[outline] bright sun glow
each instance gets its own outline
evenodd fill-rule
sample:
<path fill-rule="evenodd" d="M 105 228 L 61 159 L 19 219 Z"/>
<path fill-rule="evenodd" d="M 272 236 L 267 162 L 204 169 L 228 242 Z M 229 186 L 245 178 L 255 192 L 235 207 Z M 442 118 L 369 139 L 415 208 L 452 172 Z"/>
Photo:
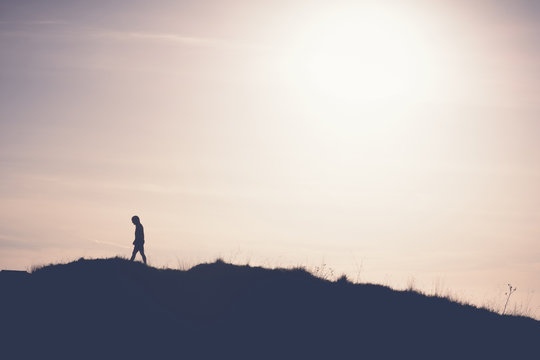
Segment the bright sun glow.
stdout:
<path fill-rule="evenodd" d="M 421 101 L 433 91 L 440 91 L 441 78 L 443 63 L 441 56 L 442 52 L 427 22 L 423 22 L 421 17 L 399 8 L 366 6 L 345 8 L 340 11 L 320 13 L 302 27 L 293 47 L 291 78 L 299 91 L 315 96 L 317 102 L 323 99 L 331 102 L 348 103 L 367 103 L 377 101 L 389 102 L 393 104 Z"/>

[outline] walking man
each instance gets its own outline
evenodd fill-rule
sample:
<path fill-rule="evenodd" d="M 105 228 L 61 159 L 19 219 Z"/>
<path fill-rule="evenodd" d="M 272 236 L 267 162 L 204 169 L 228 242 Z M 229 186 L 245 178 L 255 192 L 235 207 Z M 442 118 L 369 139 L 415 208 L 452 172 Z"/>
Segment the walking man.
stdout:
<path fill-rule="evenodd" d="M 134 247 L 132 255 L 130 261 L 133 261 L 135 257 L 137 252 L 141 252 L 140 253 L 143 259 L 144 264 L 146 264 L 146 257 L 144 253 L 144 230 L 142 225 L 138 216 L 133 216 L 131 220 L 132 220 L 132 223 L 136 226 L 135 233 L 135 239 L 133 243 Z"/>

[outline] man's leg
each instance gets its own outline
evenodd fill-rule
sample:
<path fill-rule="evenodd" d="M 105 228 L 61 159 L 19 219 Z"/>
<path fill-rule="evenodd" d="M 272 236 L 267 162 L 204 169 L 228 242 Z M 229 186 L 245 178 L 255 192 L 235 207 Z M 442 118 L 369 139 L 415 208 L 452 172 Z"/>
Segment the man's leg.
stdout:
<path fill-rule="evenodd" d="M 134 247 L 130 261 L 133 261 L 135 257 L 138 250 L 137 251 L 137 247 Z"/>
<path fill-rule="evenodd" d="M 143 259 L 144 264 L 146 264 L 146 257 L 144 252 L 144 248 L 142 246 L 139 250 L 140 253 Z"/>

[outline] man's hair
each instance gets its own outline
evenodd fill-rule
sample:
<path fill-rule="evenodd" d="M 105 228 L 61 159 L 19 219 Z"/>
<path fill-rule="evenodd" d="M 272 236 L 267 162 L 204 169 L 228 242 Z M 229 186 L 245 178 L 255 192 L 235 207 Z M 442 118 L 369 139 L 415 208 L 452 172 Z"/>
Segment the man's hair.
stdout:
<path fill-rule="evenodd" d="M 135 217 L 134 215 L 131 219 L 133 223 L 139 223 L 140 221 L 139 217 L 135 215 Z"/>

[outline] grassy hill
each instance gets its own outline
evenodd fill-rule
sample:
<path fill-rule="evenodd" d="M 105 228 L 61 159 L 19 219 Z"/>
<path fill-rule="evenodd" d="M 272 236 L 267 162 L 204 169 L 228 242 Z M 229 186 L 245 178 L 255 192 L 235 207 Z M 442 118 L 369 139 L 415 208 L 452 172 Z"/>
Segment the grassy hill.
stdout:
<path fill-rule="evenodd" d="M 29 273 L 0 272 L 1 297 L 0 301 L 1 353 L 4 359 L 28 358 L 171 359 L 482 359 L 535 358 L 540 355 L 540 322 L 529 318 L 499 315 L 488 311 L 458 304 L 443 298 L 430 297 L 410 291 L 396 291 L 383 286 L 351 283 L 345 280 L 333 282 L 317 278 L 302 269 L 290 270 L 231 265 L 220 261 L 196 266 L 186 271 L 153 268 L 117 258 L 113 259 L 84 260 L 41 268 Z"/>

